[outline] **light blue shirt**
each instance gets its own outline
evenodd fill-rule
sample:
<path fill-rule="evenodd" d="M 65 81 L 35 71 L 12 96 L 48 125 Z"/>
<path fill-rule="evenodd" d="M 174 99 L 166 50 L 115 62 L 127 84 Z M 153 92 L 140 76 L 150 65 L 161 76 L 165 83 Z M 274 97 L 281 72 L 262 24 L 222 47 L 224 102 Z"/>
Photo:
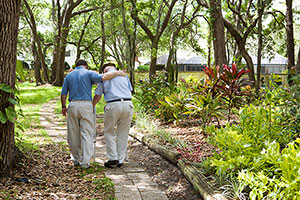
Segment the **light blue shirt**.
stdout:
<path fill-rule="evenodd" d="M 69 92 L 69 101 L 76 100 L 92 100 L 92 87 L 94 83 L 98 83 L 102 81 L 103 75 L 104 74 L 99 74 L 93 71 L 88 70 L 86 69 L 82 66 L 78 66 L 71 72 L 65 77 L 63 85 L 61 94 L 66 96 Z"/>
<path fill-rule="evenodd" d="M 132 97 L 131 90 L 132 92 L 132 87 L 130 82 L 128 76 L 124 77 L 122 76 L 118 76 L 110 80 L 106 80 L 99 83 L 95 91 L 96 96 L 97 95 L 101 95 L 104 94 L 104 99 L 106 102 L 118 99 L 131 99 Z M 115 69 L 111 69 L 108 71 L 116 71 Z"/>

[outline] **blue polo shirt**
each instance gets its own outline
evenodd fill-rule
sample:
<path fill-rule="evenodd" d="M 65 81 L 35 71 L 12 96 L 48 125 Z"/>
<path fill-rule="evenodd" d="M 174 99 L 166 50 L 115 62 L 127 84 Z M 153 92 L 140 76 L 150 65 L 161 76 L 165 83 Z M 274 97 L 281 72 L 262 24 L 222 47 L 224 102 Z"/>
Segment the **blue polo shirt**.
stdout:
<path fill-rule="evenodd" d="M 88 70 L 86 69 L 82 66 L 78 66 L 71 72 L 65 77 L 61 93 L 63 95 L 67 95 L 69 92 L 69 101 L 76 100 L 92 100 L 92 87 L 94 83 L 98 83 L 102 81 L 103 74 L 99 74 L 93 71 Z"/>
<path fill-rule="evenodd" d="M 132 97 L 131 90 L 132 92 L 132 87 L 130 82 L 128 76 L 124 77 L 122 76 L 118 76 L 110 80 L 106 80 L 99 83 L 95 91 L 96 96 L 97 95 L 101 95 L 104 94 L 104 99 L 106 102 L 118 99 L 131 99 Z M 110 68 L 109 72 L 111 71 L 115 71 L 117 70 L 111 69 Z"/>

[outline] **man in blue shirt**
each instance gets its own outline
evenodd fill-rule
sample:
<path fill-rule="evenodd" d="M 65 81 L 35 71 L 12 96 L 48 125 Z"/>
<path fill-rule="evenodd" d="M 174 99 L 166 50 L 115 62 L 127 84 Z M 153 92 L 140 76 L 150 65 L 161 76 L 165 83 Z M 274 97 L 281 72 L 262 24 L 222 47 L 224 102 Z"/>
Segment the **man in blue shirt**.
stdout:
<path fill-rule="evenodd" d="M 71 153 L 71 159 L 76 166 L 80 164 L 82 168 L 88 168 L 90 165 L 90 160 L 94 152 L 93 143 L 94 145 L 95 125 L 95 114 L 93 109 L 92 100 L 92 92 L 91 92 L 93 84 L 101 82 L 103 80 L 108 80 L 120 75 L 121 76 L 126 76 L 126 73 L 122 72 L 116 72 L 108 73 L 104 75 L 86 69 L 88 65 L 85 60 L 78 60 L 76 63 L 76 68 L 65 77 L 62 89 L 61 96 L 62 110 L 62 114 L 67 117 L 67 127 L 68 131 L 67 138 Z M 66 98 L 69 93 L 69 101 L 68 110 L 66 107 Z"/>
<path fill-rule="evenodd" d="M 133 114 L 133 105 L 131 101 L 132 96 L 131 91 L 132 91 L 132 87 L 128 78 L 119 76 L 110 80 L 104 81 L 99 83 L 97 87 L 93 101 L 94 107 L 98 103 L 104 93 L 104 99 L 107 103 L 104 109 L 104 134 L 106 142 L 106 153 L 108 160 L 104 165 L 109 168 L 117 166 L 118 167 L 122 167 L 124 161 L 127 154 L 127 149 L 128 137 L 132 118 Z M 102 68 L 102 70 L 105 74 L 113 72 L 116 72 L 115 63 L 106 63 Z M 114 129 L 116 126 L 116 130 Z"/>

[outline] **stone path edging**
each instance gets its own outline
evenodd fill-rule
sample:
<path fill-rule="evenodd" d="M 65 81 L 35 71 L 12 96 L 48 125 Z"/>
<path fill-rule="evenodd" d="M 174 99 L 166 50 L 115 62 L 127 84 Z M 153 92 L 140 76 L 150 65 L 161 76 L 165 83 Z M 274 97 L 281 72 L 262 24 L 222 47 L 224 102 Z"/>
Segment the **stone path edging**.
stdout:
<path fill-rule="evenodd" d="M 176 164 L 181 171 L 194 187 L 204 200 L 227 200 L 227 199 L 224 195 L 214 191 L 210 185 L 210 184 L 205 181 L 205 177 L 196 168 L 189 164 L 184 162 L 184 161 L 178 159 L 180 156 L 180 154 L 176 152 L 169 149 L 167 149 L 162 145 L 159 144 L 157 140 L 156 141 L 152 139 L 150 134 L 146 134 L 146 135 L 140 133 L 140 132 L 133 128 L 131 128 L 130 135 L 141 142 L 145 145 L 146 145 L 152 150 L 159 154 L 174 164 Z"/>
<path fill-rule="evenodd" d="M 131 162 L 129 157 L 129 162 L 124 164 L 123 168 L 105 169 L 105 175 L 111 179 L 114 184 L 115 190 L 115 194 L 116 200 L 168 200 L 167 194 L 159 189 L 157 184 L 153 182 L 144 169 L 138 166 L 138 163 Z M 51 100 L 47 103 L 43 105 L 40 111 L 40 123 L 44 128 L 50 138 L 55 142 L 66 142 L 67 132 L 66 123 L 59 122 L 54 111 L 57 101 L 59 101 L 59 97 Z M 96 147 L 96 155 L 95 160 L 102 164 L 106 161 L 105 154 L 105 141 L 103 136 L 97 136 Z"/>

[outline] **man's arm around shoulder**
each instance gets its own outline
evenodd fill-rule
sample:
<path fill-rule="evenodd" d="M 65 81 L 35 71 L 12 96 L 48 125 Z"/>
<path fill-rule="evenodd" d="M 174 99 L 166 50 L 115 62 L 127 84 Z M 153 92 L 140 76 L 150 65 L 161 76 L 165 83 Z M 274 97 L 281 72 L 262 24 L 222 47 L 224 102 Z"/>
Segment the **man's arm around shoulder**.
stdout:
<path fill-rule="evenodd" d="M 111 71 L 113 72 L 108 72 L 104 74 L 103 75 L 102 81 L 103 80 L 110 80 L 117 76 L 122 76 L 126 77 L 127 75 L 125 72 L 121 71 Z"/>

